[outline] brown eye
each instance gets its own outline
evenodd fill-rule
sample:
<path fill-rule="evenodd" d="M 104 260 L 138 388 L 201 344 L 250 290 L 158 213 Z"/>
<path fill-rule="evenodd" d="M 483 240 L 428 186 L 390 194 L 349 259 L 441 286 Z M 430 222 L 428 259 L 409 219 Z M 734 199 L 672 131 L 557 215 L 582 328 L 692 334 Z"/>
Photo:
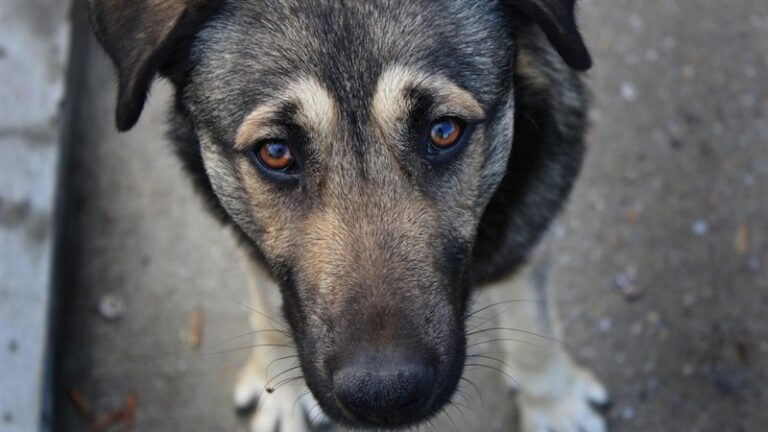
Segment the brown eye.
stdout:
<path fill-rule="evenodd" d="M 277 171 L 287 171 L 294 163 L 294 158 L 289 146 L 285 143 L 278 141 L 271 141 L 262 145 L 258 150 L 258 157 L 265 167 Z"/>
<path fill-rule="evenodd" d="M 445 149 L 452 146 L 458 142 L 463 130 L 463 125 L 459 120 L 453 117 L 442 117 L 433 122 L 430 127 L 430 140 L 433 145 L 439 149 Z"/>

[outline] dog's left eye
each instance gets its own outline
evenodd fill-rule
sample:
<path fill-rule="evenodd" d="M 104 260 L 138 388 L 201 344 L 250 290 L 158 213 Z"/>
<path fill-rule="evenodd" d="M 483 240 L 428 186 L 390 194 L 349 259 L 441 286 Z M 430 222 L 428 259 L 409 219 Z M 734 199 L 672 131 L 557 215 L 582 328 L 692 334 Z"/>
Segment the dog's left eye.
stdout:
<path fill-rule="evenodd" d="M 444 116 L 434 120 L 429 123 L 423 133 L 422 138 L 424 156 L 433 164 L 439 164 L 447 162 L 452 159 L 460 153 L 470 133 L 470 128 L 464 120 L 454 116 Z"/>
<path fill-rule="evenodd" d="M 455 117 L 442 117 L 432 122 L 430 126 L 430 131 L 429 140 L 432 146 L 436 147 L 438 149 L 446 149 L 455 145 L 461 137 L 463 132 L 463 125 L 461 121 Z"/>

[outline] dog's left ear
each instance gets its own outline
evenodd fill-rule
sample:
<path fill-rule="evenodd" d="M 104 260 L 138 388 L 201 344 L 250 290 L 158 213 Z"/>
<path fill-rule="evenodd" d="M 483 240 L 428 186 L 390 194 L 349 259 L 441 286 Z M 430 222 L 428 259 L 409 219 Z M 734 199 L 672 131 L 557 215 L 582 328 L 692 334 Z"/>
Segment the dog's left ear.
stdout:
<path fill-rule="evenodd" d="M 181 38 L 194 36 L 194 31 L 214 9 L 220 1 L 216 0 L 88 0 L 92 25 L 98 39 L 117 68 L 119 84 L 116 118 L 117 129 L 124 131 L 133 128 L 141 113 L 152 81 L 175 45 Z"/>
<path fill-rule="evenodd" d="M 518 10 L 532 20 L 542 29 L 550 43 L 569 66 L 580 71 L 584 71 L 590 68 L 592 64 L 590 55 L 578 30 L 575 17 L 575 0 L 502 0 L 503 5 Z"/>

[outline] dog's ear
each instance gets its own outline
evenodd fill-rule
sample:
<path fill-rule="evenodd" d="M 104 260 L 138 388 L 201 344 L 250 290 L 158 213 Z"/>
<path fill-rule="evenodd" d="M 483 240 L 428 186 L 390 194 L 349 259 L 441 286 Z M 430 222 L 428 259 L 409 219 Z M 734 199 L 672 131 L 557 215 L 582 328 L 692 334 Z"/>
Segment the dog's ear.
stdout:
<path fill-rule="evenodd" d="M 117 128 L 121 131 L 126 131 L 133 127 L 141 114 L 150 86 L 158 71 L 175 44 L 181 38 L 193 36 L 194 29 L 199 26 L 219 2 L 215 0 L 88 0 L 91 22 L 96 36 L 117 68 L 119 83 L 116 117 Z"/>
<path fill-rule="evenodd" d="M 501 0 L 505 5 L 520 12 L 531 19 L 542 29 L 550 43 L 569 66 L 580 71 L 584 71 L 590 68 L 593 63 L 576 24 L 575 13 L 575 6 L 576 0 Z"/>

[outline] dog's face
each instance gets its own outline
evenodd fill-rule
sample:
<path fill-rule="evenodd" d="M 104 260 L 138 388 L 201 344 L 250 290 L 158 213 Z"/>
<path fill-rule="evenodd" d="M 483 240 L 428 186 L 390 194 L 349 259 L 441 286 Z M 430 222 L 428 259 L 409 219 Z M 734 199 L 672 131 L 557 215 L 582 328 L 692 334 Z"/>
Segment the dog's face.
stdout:
<path fill-rule="evenodd" d="M 282 288 L 285 314 L 294 332 L 306 381 L 324 410 L 336 420 L 353 425 L 397 427 L 429 417 L 451 398 L 461 375 L 464 358 L 464 323 L 475 237 L 483 211 L 505 173 L 512 143 L 514 108 L 513 75 L 515 50 L 507 7 L 496 2 L 372 1 L 230 1 L 204 5 L 194 2 L 143 0 L 129 14 L 155 13 L 141 38 L 161 41 L 142 68 L 123 58 L 137 49 L 110 48 L 110 1 L 94 3 L 96 30 L 121 71 L 121 94 L 117 120 L 122 129 L 133 125 L 151 77 L 143 68 L 158 68 L 176 79 L 180 108 L 194 126 L 209 181 L 230 218 L 247 234 Z M 546 0 L 560 10 L 568 1 Z"/>

